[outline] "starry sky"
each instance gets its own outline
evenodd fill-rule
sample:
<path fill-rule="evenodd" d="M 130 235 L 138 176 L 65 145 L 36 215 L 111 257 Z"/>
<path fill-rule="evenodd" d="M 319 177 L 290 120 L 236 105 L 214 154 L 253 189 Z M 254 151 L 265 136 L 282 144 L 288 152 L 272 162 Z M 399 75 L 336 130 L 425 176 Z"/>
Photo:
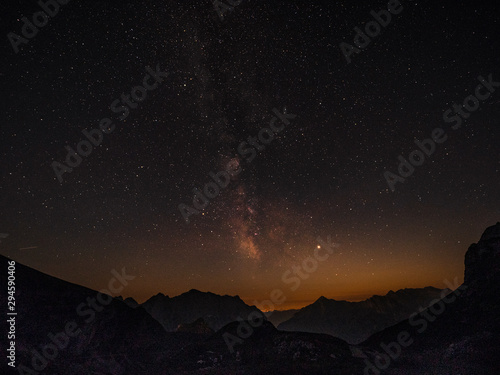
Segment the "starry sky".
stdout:
<path fill-rule="evenodd" d="M 68 1 L 16 54 L 7 34 L 20 34 L 25 15 L 30 21 L 40 7 L 35 1 L 11 1 L 3 8 L 0 76 L 2 84 L 0 143 L 0 253 L 58 278 L 99 290 L 107 286 L 113 268 L 137 276 L 122 293 L 142 302 L 159 291 L 172 297 L 192 289 L 239 296 L 247 303 L 267 299 L 274 288 L 282 289 L 287 299 L 280 308 L 302 307 L 321 297 L 357 300 L 407 287 L 445 286 L 444 279 L 463 281 L 463 257 L 470 243 L 477 241 L 484 229 L 500 220 L 499 106 L 500 90 L 491 93 L 457 130 L 443 120 L 443 113 L 475 92 L 479 75 L 500 82 L 499 6 L 468 1 L 401 1 L 402 10 L 364 49 L 352 55 L 349 65 L 339 46 L 343 42 L 354 46 L 355 26 L 363 30 L 373 18 L 370 12 L 388 8 L 387 1 L 243 1 L 220 17 L 211 1 Z M 443 128 L 448 138 L 392 192 L 383 174 L 388 171 L 398 174 L 399 154 L 406 158 L 416 148 L 415 141 L 430 138 L 434 128 Z M 101 119 L 112 119 L 113 130 L 59 182 L 52 163 L 64 163 L 70 147 L 76 150 L 85 130 L 99 129 Z M 293 291 L 282 279 L 283 274 L 314 254 L 318 238 L 330 237 L 339 247 Z M 202 190 L 211 179 L 210 174 L 225 170 L 228 165 L 240 170 L 205 208 L 185 220 L 178 205 L 193 206 L 193 189 Z M 237 151 L 239 146 L 268 126 L 275 115 L 273 109 L 297 116 L 267 144 L 259 143 L 252 161 Z M 142 83 L 149 69 L 165 72 L 145 98 L 135 101 L 125 117 L 110 108 L 113 103 Z"/>

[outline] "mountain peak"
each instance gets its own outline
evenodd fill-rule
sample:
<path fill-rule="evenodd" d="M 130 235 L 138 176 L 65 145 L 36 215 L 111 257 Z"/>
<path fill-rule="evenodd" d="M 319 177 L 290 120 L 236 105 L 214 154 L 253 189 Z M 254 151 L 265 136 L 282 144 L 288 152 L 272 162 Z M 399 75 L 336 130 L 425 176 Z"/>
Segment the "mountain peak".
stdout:
<path fill-rule="evenodd" d="M 496 238 L 500 239 L 500 222 L 497 222 L 496 224 L 487 228 L 482 235 L 480 239 L 480 242 L 489 240 L 495 238 Z"/>
<path fill-rule="evenodd" d="M 162 298 L 154 297 L 142 304 L 142 307 L 154 318 L 161 324 L 166 331 L 171 332 L 178 330 L 191 331 L 201 333 L 205 331 L 203 321 L 214 331 L 216 331 L 231 321 L 238 321 L 238 319 L 245 319 L 252 313 L 260 313 L 256 307 L 247 305 L 239 297 L 223 296 L 209 292 L 203 292 L 196 289 L 192 289 L 186 292 L 171 298 Z M 203 322 L 198 319 L 202 318 Z"/>

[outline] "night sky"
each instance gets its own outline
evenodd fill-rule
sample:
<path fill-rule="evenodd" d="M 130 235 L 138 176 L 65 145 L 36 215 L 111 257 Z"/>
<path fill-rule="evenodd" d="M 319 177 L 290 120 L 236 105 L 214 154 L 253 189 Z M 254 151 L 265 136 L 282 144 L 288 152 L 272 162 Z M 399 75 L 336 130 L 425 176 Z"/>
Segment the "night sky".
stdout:
<path fill-rule="evenodd" d="M 359 53 L 352 53 L 349 65 L 339 46 L 343 42 L 354 46 L 355 26 L 364 31 L 366 23 L 374 19 L 370 11 L 388 10 L 388 1 L 243 1 L 220 19 L 211 1 L 68 1 L 16 54 L 7 35 L 11 32 L 21 35 L 24 15 L 31 21 L 40 8 L 35 1 L 10 1 L 3 6 L 2 21 L 0 168 L 0 234 L 0 253 L 56 277 L 99 290 L 107 286 L 113 268 L 137 276 L 122 293 L 141 302 L 159 292 L 174 296 L 192 289 L 239 296 L 247 303 L 268 298 L 273 289 L 282 288 L 288 301 L 279 308 L 302 307 L 321 297 L 355 300 L 407 287 L 445 286 L 444 279 L 463 281 L 463 257 L 470 243 L 477 242 L 484 229 L 500 220 L 499 106 L 500 89 L 482 87 L 480 105 L 458 129 L 443 120 L 443 113 L 476 92 L 480 77 L 500 81 L 499 6 L 469 1 L 401 1 L 402 11 Z M 398 173 L 399 155 L 408 160 L 417 140 L 429 139 L 435 128 L 442 128 L 446 137 L 409 177 L 390 188 L 383 173 Z M 282 281 L 283 274 L 314 253 L 318 236 L 338 243 L 333 254 L 294 291 Z M 229 167 L 239 171 L 206 207 L 185 220 L 178 205 L 193 207 L 193 189 L 203 190 L 213 174 Z M 98 129 L 104 118 L 102 143 L 59 181 L 52 163 L 65 163 L 69 147 L 76 150 L 85 130 Z M 256 136 L 276 116 L 273 109 L 294 118 L 265 145 L 252 146 L 247 138 Z M 138 100 L 127 99 L 133 87 L 142 86 L 145 75 L 158 68 L 163 74 L 145 81 L 152 90 L 135 93 Z M 239 147 L 256 149 L 253 160 L 238 152 Z M 118 110 L 126 99 L 132 108 Z"/>

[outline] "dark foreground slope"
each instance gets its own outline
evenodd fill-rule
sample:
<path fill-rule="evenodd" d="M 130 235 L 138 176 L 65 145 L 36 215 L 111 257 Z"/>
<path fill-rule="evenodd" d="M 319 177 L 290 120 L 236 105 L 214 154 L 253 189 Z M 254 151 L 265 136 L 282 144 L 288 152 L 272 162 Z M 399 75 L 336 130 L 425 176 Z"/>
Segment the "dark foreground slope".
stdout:
<path fill-rule="evenodd" d="M 163 374 L 165 359 L 198 336 L 185 333 L 167 334 L 159 323 L 141 308 L 133 309 L 120 300 L 99 295 L 96 291 L 55 278 L 16 262 L 15 281 L 16 335 L 15 339 L 16 357 L 16 366 L 21 366 L 24 372 L 16 371 L 12 373 L 31 374 L 39 373 L 55 375 L 82 374 Z M 8 373 L 12 368 L 5 363 L 7 322 L 2 318 L 1 329 L 2 335 L 1 339 L 2 357 L 0 374 Z M 6 306 L 6 274 L 2 272 L 0 299 L 0 306 Z M 1 267 L 7 269 L 8 258 L 0 256 Z M 113 286 L 118 288 L 119 282 L 115 282 Z M 68 336 L 66 332 L 73 333 L 73 337 Z"/>

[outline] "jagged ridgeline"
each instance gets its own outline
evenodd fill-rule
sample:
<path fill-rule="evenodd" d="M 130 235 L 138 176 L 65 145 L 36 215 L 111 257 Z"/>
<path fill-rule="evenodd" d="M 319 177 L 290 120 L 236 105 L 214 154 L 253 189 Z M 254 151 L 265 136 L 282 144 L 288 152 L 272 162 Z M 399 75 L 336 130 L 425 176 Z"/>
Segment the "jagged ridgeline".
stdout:
<path fill-rule="evenodd" d="M 258 311 L 254 306 L 248 306 L 239 297 L 223 296 L 193 290 L 173 298 L 159 294 L 140 305 L 132 299 L 102 297 L 93 290 L 61 280 L 16 262 L 16 306 L 18 314 L 16 338 L 17 368 L 13 373 L 22 374 L 86 375 L 93 374 L 249 374 L 379 374 L 409 375 L 418 374 L 498 374 L 500 369 L 497 358 L 500 347 L 500 223 L 486 229 L 478 242 L 470 246 L 465 257 L 465 283 L 438 302 L 406 319 L 375 333 L 361 344 L 353 345 L 331 334 L 282 331 L 265 319 L 230 351 L 224 338 L 231 334 L 238 338 L 240 326 L 247 316 Z M 362 326 L 371 318 L 374 323 L 380 316 L 370 317 L 362 314 L 372 309 L 407 315 L 409 310 L 405 301 L 420 304 L 439 297 L 442 291 L 432 288 L 418 290 L 404 290 L 370 298 L 358 305 L 321 298 L 311 305 L 295 313 L 278 327 L 298 322 L 319 328 L 323 322 L 334 322 L 344 309 L 351 314 L 352 324 L 345 324 L 345 334 L 361 337 L 355 325 Z M 409 345 L 396 347 L 402 334 Z M 0 255 L 1 264 L 7 264 L 8 259 Z M 316 311 L 319 306 L 323 309 L 319 319 Z M 8 328 L 5 318 L 2 323 L 4 329 Z M 395 314 L 393 320 L 402 317 Z"/>

